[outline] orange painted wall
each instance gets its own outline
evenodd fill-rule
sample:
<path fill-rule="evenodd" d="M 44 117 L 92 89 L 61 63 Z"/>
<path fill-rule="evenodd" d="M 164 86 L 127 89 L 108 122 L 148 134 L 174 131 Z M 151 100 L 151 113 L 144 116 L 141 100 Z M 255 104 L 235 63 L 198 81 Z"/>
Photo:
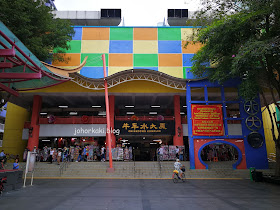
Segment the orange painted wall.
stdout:
<path fill-rule="evenodd" d="M 202 43 L 198 42 L 197 41 L 194 45 L 192 41 L 189 41 L 189 44 L 186 46 L 187 41 L 182 41 L 182 53 L 188 53 L 193 54 L 197 53 L 202 46 L 203 46 Z"/>
<path fill-rule="evenodd" d="M 133 54 L 109 54 L 109 66 L 133 66 Z"/>
<path fill-rule="evenodd" d="M 182 55 L 180 54 L 161 54 L 157 55 L 159 56 L 159 66 L 182 66 Z"/>
<path fill-rule="evenodd" d="M 156 40 L 158 39 L 157 28 L 134 28 L 134 40 Z"/>
<path fill-rule="evenodd" d="M 82 40 L 109 40 L 109 28 L 83 28 Z"/>

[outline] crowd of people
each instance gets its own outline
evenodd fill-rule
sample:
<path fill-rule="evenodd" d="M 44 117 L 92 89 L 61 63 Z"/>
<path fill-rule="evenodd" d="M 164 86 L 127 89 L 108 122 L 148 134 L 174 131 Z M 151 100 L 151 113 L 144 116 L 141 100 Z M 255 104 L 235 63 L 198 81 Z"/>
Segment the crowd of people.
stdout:
<path fill-rule="evenodd" d="M 203 149 L 201 153 L 201 157 L 203 161 L 213 161 L 214 158 L 217 158 L 218 161 L 233 161 L 238 159 L 238 154 L 237 150 L 232 147 L 233 146 L 223 144 L 219 145 L 211 144 L 212 145 L 208 145 L 204 148 Z"/>
<path fill-rule="evenodd" d="M 39 149 L 35 146 L 32 152 L 36 152 L 36 161 L 41 162 L 47 162 L 51 163 L 55 162 L 59 165 L 60 163 L 65 161 L 74 162 L 88 161 L 89 159 L 89 154 L 93 157 L 89 160 L 96 161 L 105 161 L 106 159 L 106 150 L 104 146 L 100 148 L 95 149 L 91 155 L 88 146 L 84 146 L 84 147 L 80 146 L 76 145 L 78 146 L 70 147 L 58 148 L 58 149 L 50 147 L 45 146 L 41 149 Z M 27 161 L 27 155 L 29 150 L 26 148 L 23 155 L 23 161 Z"/>

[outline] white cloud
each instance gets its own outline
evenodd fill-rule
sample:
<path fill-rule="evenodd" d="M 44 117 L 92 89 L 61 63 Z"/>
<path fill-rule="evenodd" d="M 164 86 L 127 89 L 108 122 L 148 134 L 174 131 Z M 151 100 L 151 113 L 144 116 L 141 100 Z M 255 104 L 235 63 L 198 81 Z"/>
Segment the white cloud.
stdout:
<path fill-rule="evenodd" d="M 102 8 L 113 8 L 122 10 L 122 17 L 124 17 L 126 27 L 127 26 L 156 26 L 158 22 L 162 22 L 167 16 L 167 9 L 188 9 L 191 11 L 196 10 L 199 0 L 137 0 L 99 0 L 101 1 L 93 0 L 55 0 L 54 2 L 58 10 L 93 11 L 98 11 Z"/>

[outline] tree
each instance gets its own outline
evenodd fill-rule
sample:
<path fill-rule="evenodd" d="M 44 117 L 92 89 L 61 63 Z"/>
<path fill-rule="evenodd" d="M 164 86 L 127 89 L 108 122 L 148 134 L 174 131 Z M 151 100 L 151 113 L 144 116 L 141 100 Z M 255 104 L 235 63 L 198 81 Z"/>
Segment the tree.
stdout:
<path fill-rule="evenodd" d="M 197 75 L 201 75 L 207 72 L 211 81 L 217 81 L 221 83 L 231 78 L 241 78 L 241 84 L 239 88 L 241 97 L 245 99 L 252 99 L 259 93 L 262 97 L 265 105 L 268 109 L 272 124 L 277 122 L 275 113 L 271 113 L 269 106 L 270 103 L 275 103 L 278 109 L 280 110 L 279 104 L 277 102 L 280 98 L 280 82 L 279 78 L 280 72 L 280 0 L 261 0 L 255 1 L 251 0 L 234 1 L 235 8 L 226 7 L 220 8 L 215 7 L 212 11 L 207 13 L 201 10 L 197 14 L 197 18 L 201 17 L 201 20 L 197 20 L 196 23 L 201 23 L 208 27 L 203 27 L 199 30 L 197 41 L 202 42 L 204 45 L 200 50 L 193 58 L 194 63 L 192 69 L 193 73 Z M 280 176 L 280 137 L 272 125 L 272 133 L 276 146 L 276 158 L 277 164 L 276 174 Z M 206 63 L 210 61 L 213 68 L 207 68 Z M 276 127 L 280 134 L 280 126 Z M 224 2 L 221 0 L 215 0 L 215 2 Z M 228 3 L 233 1 L 223 1 Z M 215 14 L 210 17 L 209 14 Z"/>
<path fill-rule="evenodd" d="M 0 16 L 0 20 L 20 39 L 31 52 L 35 54 L 37 58 L 43 61 L 56 59 L 61 60 L 63 59 L 62 56 L 58 57 L 58 56 L 51 53 L 54 48 L 63 49 L 57 52 L 63 52 L 63 50 L 70 48 L 67 44 L 72 38 L 73 33 L 74 35 L 74 30 L 71 26 L 71 22 L 67 20 L 55 19 L 49 7 L 45 6 L 46 1 L 44 0 L 0 0 L 1 10 Z"/>

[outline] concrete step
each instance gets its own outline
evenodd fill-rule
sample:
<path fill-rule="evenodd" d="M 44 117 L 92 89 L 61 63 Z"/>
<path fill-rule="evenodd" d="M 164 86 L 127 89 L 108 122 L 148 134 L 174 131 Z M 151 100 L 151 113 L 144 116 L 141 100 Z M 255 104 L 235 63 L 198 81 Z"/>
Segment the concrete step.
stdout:
<path fill-rule="evenodd" d="M 163 161 L 160 165 L 157 161 L 151 162 L 127 162 L 117 161 L 112 163 L 115 169 L 115 173 L 107 173 L 106 171 L 109 166 L 109 162 L 70 162 L 67 167 L 65 171 L 60 176 L 60 171 L 59 167 L 56 163 L 50 164 L 43 162 L 36 162 L 35 168 L 34 177 L 63 177 L 67 178 L 74 177 L 93 177 L 104 178 L 108 177 L 125 178 L 171 178 L 174 168 L 174 162 L 168 161 Z M 204 169 L 200 169 L 192 170 L 189 169 L 190 165 L 186 160 L 181 163 L 186 167 L 186 173 L 185 171 L 186 178 L 242 178 L 247 179 L 250 177 L 250 173 L 248 169 L 242 170 L 234 170 L 231 168 L 213 167 L 208 170 Z M 257 170 L 265 173 L 269 173 L 273 174 L 274 171 L 272 170 Z M 6 169 L 12 169 L 12 164 L 8 163 Z M 25 169 L 25 163 L 20 163 L 21 169 Z M 31 176 L 31 173 L 28 173 L 28 176 Z"/>

